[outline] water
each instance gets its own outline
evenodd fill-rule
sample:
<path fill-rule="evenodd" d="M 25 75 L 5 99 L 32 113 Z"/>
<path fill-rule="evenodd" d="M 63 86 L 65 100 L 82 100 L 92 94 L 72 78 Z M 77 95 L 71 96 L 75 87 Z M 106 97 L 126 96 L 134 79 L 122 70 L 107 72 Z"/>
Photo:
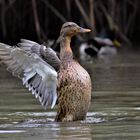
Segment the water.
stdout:
<path fill-rule="evenodd" d="M 41 106 L 39 102 L 23 87 L 21 81 L 17 79 L 12 77 L 10 73 L 6 72 L 4 68 L 0 66 L 0 140 L 41 140 L 48 140 L 52 139 L 61 140 L 102 140 L 136 140 L 140 139 L 140 58 L 139 53 L 131 53 L 126 55 L 122 54 L 116 60 L 110 67 L 106 67 L 102 64 L 98 62 L 88 63 L 83 63 L 90 73 L 93 81 L 93 87 L 92 102 L 85 121 L 81 121 L 64 123 L 60 123 L 54 122 L 54 118 L 56 114 L 56 109 L 44 111 Z"/>

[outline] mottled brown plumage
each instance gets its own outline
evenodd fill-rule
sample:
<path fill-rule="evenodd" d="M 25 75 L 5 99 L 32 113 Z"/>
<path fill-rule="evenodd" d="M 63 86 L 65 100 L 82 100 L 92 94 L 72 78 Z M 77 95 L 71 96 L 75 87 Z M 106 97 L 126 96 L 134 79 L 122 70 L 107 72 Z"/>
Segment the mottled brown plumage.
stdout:
<path fill-rule="evenodd" d="M 60 38 L 60 55 L 61 63 L 59 72 L 58 77 L 58 107 L 57 112 L 56 121 L 70 121 L 81 120 L 85 119 L 88 108 L 90 103 L 91 95 L 91 80 L 89 75 L 85 69 L 77 62 L 73 59 L 73 55 L 70 46 L 71 37 L 78 34 L 79 33 L 85 32 L 89 32 L 91 30 L 85 29 L 84 29 L 80 27 L 74 23 L 68 23 L 63 25 L 61 30 L 59 40 Z"/>
<path fill-rule="evenodd" d="M 58 107 L 57 112 L 56 121 L 68 121 L 81 120 L 85 119 L 88 108 L 90 103 L 91 95 L 91 83 L 89 75 L 76 61 L 72 60 L 71 61 L 65 64 L 62 64 L 60 68 L 60 72 L 58 76 Z"/>

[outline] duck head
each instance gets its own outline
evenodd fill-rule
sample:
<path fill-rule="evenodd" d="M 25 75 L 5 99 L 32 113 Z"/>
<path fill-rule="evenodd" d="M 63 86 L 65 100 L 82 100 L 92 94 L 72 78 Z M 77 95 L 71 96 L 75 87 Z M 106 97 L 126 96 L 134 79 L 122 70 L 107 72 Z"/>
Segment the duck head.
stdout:
<path fill-rule="evenodd" d="M 78 34 L 83 33 L 90 32 L 91 30 L 90 29 L 86 29 L 79 26 L 75 23 L 73 22 L 67 22 L 63 24 L 60 32 L 60 36 L 57 41 L 58 42 L 60 42 L 63 38 L 67 37 L 71 37 L 70 38 Z"/>

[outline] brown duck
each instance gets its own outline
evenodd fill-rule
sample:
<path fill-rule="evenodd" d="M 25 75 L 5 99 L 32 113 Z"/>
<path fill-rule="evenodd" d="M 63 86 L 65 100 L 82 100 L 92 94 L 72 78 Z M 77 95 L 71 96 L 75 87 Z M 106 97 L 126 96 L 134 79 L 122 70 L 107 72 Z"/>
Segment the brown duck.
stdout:
<path fill-rule="evenodd" d="M 50 104 L 52 109 L 57 101 L 57 114 L 55 120 L 58 121 L 72 121 L 81 120 L 85 119 L 90 103 L 91 97 L 91 80 L 89 75 L 85 69 L 77 62 L 73 58 L 73 54 L 70 45 L 71 38 L 75 35 L 81 33 L 90 32 L 90 30 L 79 27 L 78 25 L 72 22 L 67 22 L 63 24 L 58 41 L 60 41 L 60 60 L 52 49 L 47 47 L 44 45 L 40 45 L 35 42 L 23 39 L 21 39 L 21 43 L 18 44 L 18 47 L 14 47 L 4 44 L 0 43 L 0 58 L 4 64 L 6 64 L 8 68 L 13 74 L 13 75 L 18 77 L 22 79 L 24 85 L 34 94 L 36 98 L 38 98 L 42 105 L 46 109 Z"/>

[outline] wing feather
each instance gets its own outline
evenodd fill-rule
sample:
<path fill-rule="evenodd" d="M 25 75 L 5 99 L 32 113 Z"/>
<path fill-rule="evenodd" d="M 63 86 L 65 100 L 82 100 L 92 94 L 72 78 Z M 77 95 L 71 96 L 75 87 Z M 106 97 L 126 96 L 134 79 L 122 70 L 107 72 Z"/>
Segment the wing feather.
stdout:
<path fill-rule="evenodd" d="M 33 53 L 27 52 L 21 49 L 16 47 L 12 47 L 8 45 L 0 43 L 0 58 L 2 61 L 8 68 L 12 73 L 13 75 L 21 78 L 23 82 L 23 86 L 24 85 L 34 94 L 36 98 L 38 98 L 42 105 L 45 109 L 49 106 L 54 107 L 55 104 L 57 99 L 56 87 L 57 85 L 57 73 L 54 68 L 41 59 L 38 55 Z M 36 42 L 28 41 L 28 44 L 32 44 Z"/>
<path fill-rule="evenodd" d="M 55 51 L 49 47 L 46 46 L 42 44 L 42 45 L 39 44 L 35 42 L 29 40 L 23 39 L 21 39 L 21 43 L 18 43 L 18 47 L 19 47 L 27 52 L 32 53 L 34 53 L 38 55 L 45 61 L 50 65 L 53 66 L 53 69 L 54 67 L 57 72 L 59 70 L 61 61 L 60 60 L 57 55 Z"/>

